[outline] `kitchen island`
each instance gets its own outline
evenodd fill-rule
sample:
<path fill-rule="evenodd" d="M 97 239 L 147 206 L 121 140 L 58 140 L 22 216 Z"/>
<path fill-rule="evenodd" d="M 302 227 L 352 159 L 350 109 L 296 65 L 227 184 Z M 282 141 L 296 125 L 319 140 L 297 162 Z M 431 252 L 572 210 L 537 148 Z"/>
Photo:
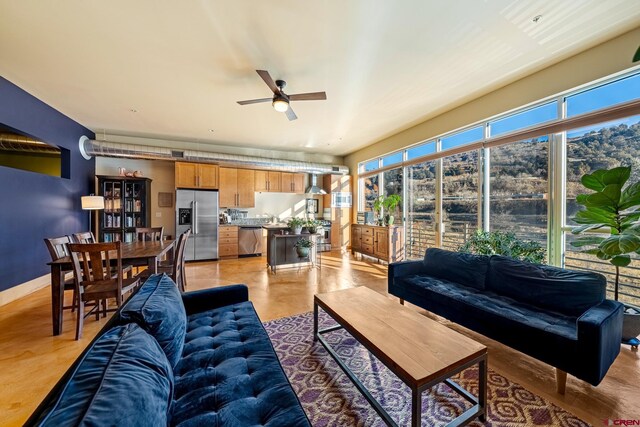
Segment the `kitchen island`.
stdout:
<path fill-rule="evenodd" d="M 288 226 L 284 225 L 271 224 L 262 226 L 267 230 L 267 264 L 275 274 L 277 267 L 290 267 L 302 264 L 313 265 L 317 254 L 316 247 L 317 234 L 302 233 L 297 235 L 291 234 Z M 296 242 L 303 238 L 307 238 L 315 244 L 311 249 L 308 257 L 299 257 L 295 247 Z"/>

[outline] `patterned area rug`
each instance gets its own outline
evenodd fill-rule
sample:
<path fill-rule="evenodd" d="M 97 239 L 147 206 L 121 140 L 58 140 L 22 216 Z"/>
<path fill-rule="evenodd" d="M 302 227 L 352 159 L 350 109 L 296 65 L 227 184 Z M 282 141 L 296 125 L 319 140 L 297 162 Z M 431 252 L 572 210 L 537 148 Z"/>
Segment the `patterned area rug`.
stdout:
<path fill-rule="evenodd" d="M 274 320 L 264 324 L 284 368 L 311 421 L 314 426 L 384 426 L 385 424 L 320 343 L 313 343 L 313 313 L 305 313 L 300 315 Z M 476 426 L 589 426 L 585 422 L 490 369 L 488 376 L 488 415 L 486 424 L 475 421 L 469 425 Z M 344 330 L 338 330 L 323 336 L 372 394 L 389 413 L 399 426 L 410 425 L 411 395 L 409 388 Z M 443 383 L 423 393 L 422 426 L 440 426 L 446 424 L 470 407 L 469 403 Z M 453 378 L 461 386 L 477 396 L 477 365 L 462 372 Z M 320 322 L 321 328 L 332 325 L 333 321 L 321 311 Z"/>

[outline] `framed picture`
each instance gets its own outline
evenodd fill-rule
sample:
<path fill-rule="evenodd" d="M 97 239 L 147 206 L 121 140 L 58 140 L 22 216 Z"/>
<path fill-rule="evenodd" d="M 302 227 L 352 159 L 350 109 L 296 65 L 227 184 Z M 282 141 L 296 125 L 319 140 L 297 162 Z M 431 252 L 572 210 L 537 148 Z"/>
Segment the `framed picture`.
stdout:
<path fill-rule="evenodd" d="M 316 199 L 310 198 L 312 199 L 306 199 L 306 213 L 311 214 L 317 214 L 319 209 L 318 200 Z"/>

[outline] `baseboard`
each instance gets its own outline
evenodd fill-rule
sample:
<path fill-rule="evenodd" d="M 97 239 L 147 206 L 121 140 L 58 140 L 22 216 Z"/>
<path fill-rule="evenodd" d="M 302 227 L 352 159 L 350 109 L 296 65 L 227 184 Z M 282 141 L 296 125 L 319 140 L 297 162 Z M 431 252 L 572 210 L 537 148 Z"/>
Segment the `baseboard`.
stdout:
<path fill-rule="evenodd" d="M 38 290 L 49 286 L 51 282 L 51 278 L 50 273 L 21 284 L 15 286 L 0 292 L 0 307 L 11 302 L 28 295 Z"/>

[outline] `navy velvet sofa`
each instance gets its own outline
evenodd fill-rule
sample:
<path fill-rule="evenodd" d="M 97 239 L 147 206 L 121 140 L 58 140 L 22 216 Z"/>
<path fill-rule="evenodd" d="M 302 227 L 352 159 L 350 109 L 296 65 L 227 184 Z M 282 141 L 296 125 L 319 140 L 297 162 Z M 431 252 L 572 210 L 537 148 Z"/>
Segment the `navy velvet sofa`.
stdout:
<path fill-rule="evenodd" d="M 180 294 L 172 280 L 166 275 L 150 276 L 144 284 L 117 312 L 30 417 L 26 425 L 51 426 L 75 426 L 79 425 L 150 426 L 311 426 L 282 368 L 269 339 L 248 297 L 247 286 L 235 285 Z"/>
<path fill-rule="evenodd" d="M 593 385 L 598 385 L 617 356 L 620 350 L 623 310 L 622 303 L 605 299 L 606 278 L 600 274 L 582 271 L 575 271 L 523 262 L 502 256 L 479 256 L 431 248 L 426 251 L 424 260 L 393 263 L 389 265 L 388 282 L 389 293 L 414 304 L 556 367 L 558 376 L 558 391 L 563 393 L 567 372 Z"/>

